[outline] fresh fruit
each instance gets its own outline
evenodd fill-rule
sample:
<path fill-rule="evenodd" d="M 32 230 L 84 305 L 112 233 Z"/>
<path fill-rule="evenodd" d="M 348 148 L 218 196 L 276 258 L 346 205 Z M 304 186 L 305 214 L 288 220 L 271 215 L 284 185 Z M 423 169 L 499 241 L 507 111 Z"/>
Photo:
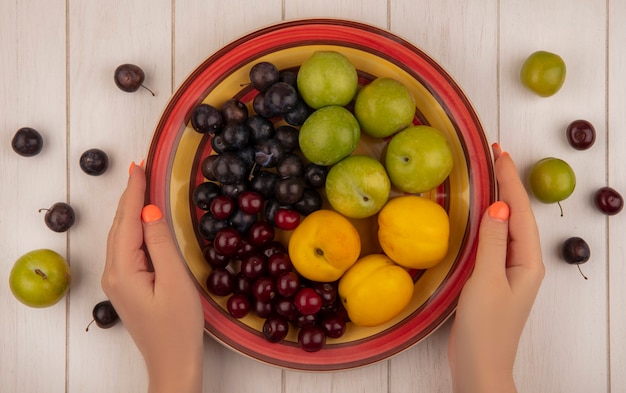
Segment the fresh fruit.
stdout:
<path fill-rule="evenodd" d="M 266 319 L 263 325 L 263 333 L 265 337 L 269 342 L 276 343 L 284 339 L 289 331 L 289 326 L 288 322 L 284 319 L 280 317 L 275 317 L 273 316 Z"/>
<path fill-rule="evenodd" d="M 108 168 L 109 162 L 108 156 L 105 152 L 101 150 L 96 148 L 91 148 L 82 153 L 79 159 L 79 165 L 82 170 L 87 174 L 93 176 L 98 176 L 104 174 Z"/>
<path fill-rule="evenodd" d="M 321 209 L 323 206 L 323 200 L 321 195 L 316 189 L 305 187 L 301 199 L 293 204 L 293 208 L 299 213 L 304 216 L 306 216 L 317 210 Z"/>
<path fill-rule="evenodd" d="M 322 107 L 331 105 L 344 106 L 351 102 L 357 92 L 358 84 L 358 75 L 356 69 L 347 57 L 339 52 L 331 51 L 317 51 L 301 64 L 297 76 L 297 88 L 303 99 L 311 108 L 318 109 Z"/>
<path fill-rule="evenodd" d="M 361 243 L 359 234 L 351 222 L 337 212 L 330 210 L 318 210 L 305 218 L 293 232 L 288 245 L 289 252 L 294 268 L 303 276 L 311 280 L 322 282 L 331 282 L 339 279 L 346 270 L 355 263 L 361 253 Z"/>
<path fill-rule="evenodd" d="M 345 158 L 330 168 L 327 176 L 325 188 L 327 198 L 332 207 L 342 214 L 350 218 L 366 218 L 378 213 L 388 200 L 391 184 L 384 167 L 380 162 L 370 156 L 360 155 L 355 155 Z"/>
<path fill-rule="evenodd" d="M 257 142 L 255 146 L 255 162 L 263 167 L 268 168 L 274 168 L 282 159 L 284 155 L 284 149 L 281 144 L 277 139 L 273 138 L 263 139 Z"/>
<path fill-rule="evenodd" d="M 590 122 L 580 119 L 570 123 L 566 129 L 566 136 L 569 144 L 576 150 L 585 150 L 591 147 L 594 143 L 596 138 L 596 134 L 594 126 Z"/>
<path fill-rule="evenodd" d="M 300 177 L 288 177 L 284 178 L 281 178 L 276 181 L 274 189 L 274 196 L 276 200 L 280 203 L 288 205 L 297 202 L 302 196 L 304 191 L 305 185 L 305 181 Z"/>
<path fill-rule="evenodd" d="M 301 314 L 306 315 L 315 314 L 319 312 L 322 306 L 322 300 L 319 294 L 312 288 L 304 287 L 297 292 L 294 298 L 294 304 Z"/>
<path fill-rule="evenodd" d="M 526 59 L 521 68 L 520 73 L 520 78 L 523 85 L 538 95 L 544 97 L 552 96 L 559 91 L 564 83 L 566 75 L 566 65 L 562 58 L 556 54 L 545 51 L 538 51 L 533 53 Z"/>
<path fill-rule="evenodd" d="M 214 268 L 209 274 L 206 281 L 206 285 L 208 290 L 212 293 L 219 296 L 223 296 L 230 295 L 234 290 L 235 284 L 235 280 L 234 276 L 228 269 L 224 268 Z"/>
<path fill-rule="evenodd" d="M 141 86 L 148 91 L 155 97 L 155 93 L 150 89 L 143 85 L 145 78 L 145 73 L 139 66 L 132 64 L 122 64 L 115 69 L 114 76 L 114 81 L 118 88 L 126 92 L 136 92 Z"/>
<path fill-rule="evenodd" d="M 263 200 L 262 196 L 258 193 L 253 191 L 243 191 L 239 196 L 237 202 L 239 208 L 243 211 L 248 214 L 257 214 L 261 212 L 263 205 Z"/>
<path fill-rule="evenodd" d="M 207 133 L 210 134 L 214 134 L 220 131 L 224 124 L 223 117 L 220 111 L 213 106 L 206 104 L 200 104 L 192 110 L 191 119 L 192 128 L 196 131 L 203 134 Z"/>
<path fill-rule="evenodd" d="M 285 82 L 277 82 L 270 86 L 264 93 L 264 101 L 265 99 L 264 107 L 273 115 L 283 115 L 288 113 L 296 107 L 298 97 L 296 89 L 291 85 Z"/>
<path fill-rule="evenodd" d="M 296 229 L 300 222 L 300 215 L 296 210 L 284 208 L 279 208 L 276 212 L 274 218 L 275 225 L 279 228 L 285 230 L 290 231 Z"/>
<path fill-rule="evenodd" d="M 39 249 L 27 253 L 17 259 L 10 273 L 9 282 L 10 287 L 13 294 L 18 300 L 28 306 L 38 308 L 48 307 L 54 305 L 62 299 L 68 291 L 71 283 L 71 273 L 69 265 L 63 257 L 54 251 L 47 249 Z"/>
<path fill-rule="evenodd" d="M 389 175 L 392 184 L 402 191 L 410 193 L 421 193 L 429 191 L 441 184 L 449 176 L 454 164 L 453 153 L 446 137 L 441 131 L 429 126 L 411 126 L 393 136 L 388 145 L 385 157 L 385 167 Z"/>
<path fill-rule="evenodd" d="M 448 250 L 450 229 L 449 218 L 443 207 L 431 200 L 420 196 L 407 195 L 390 199 L 380 212 L 378 216 L 378 222 L 379 226 L 378 235 L 379 242 L 386 255 L 398 264 L 406 268 L 427 269 L 437 265 L 446 255 Z"/>
<path fill-rule="evenodd" d="M 201 209 L 206 211 L 210 209 L 210 205 L 213 199 L 221 194 L 220 186 L 215 183 L 211 182 L 203 182 L 196 187 L 193 192 L 192 196 L 192 200 L 195 206 Z"/>
<path fill-rule="evenodd" d="M 103 329 L 107 329 L 112 327 L 119 321 L 119 317 L 111 302 L 109 300 L 105 300 L 100 302 L 95 305 L 92 311 L 92 315 L 93 319 L 87 326 L 85 331 L 88 331 L 90 325 L 95 322 L 97 326 Z"/>
<path fill-rule="evenodd" d="M 411 124 L 414 118 L 416 109 L 415 105 L 415 101 L 410 91 L 400 82 L 391 78 L 378 78 L 361 88 L 356 97 L 354 108 L 355 115 L 361 127 L 362 131 L 374 137 L 383 138 L 391 135 L 405 128 Z"/>
<path fill-rule="evenodd" d="M 342 277 L 339 282 L 339 295 L 351 321 L 358 326 L 377 326 L 390 320 L 401 312 L 407 305 L 412 297 L 414 290 L 414 284 L 412 278 L 407 270 L 393 262 L 390 258 L 382 254 L 371 254 L 358 260 Z"/>
<path fill-rule="evenodd" d="M 17 131 L 12 140 L 12 149 L 18 154 L 25 157 L 35 156 L 41 152 L 44 143 L 41 134 L 35 129 L 28 127 L 23 127 Z"/>
<path fill-rule="evenodd" d="M 582 272 L 580 268 L 580 264 L 585 263 L 589 260 L 590 256 L 590 248 L 586 241 L 579 237 L 571 237 L 563 242 L 561 250 L 562 256 L 565 261 L 569 264 L 576 264 L 582 276 L 586 279 L 588 279 Z"/>
<path fill-rule="evenodd" d="M 251 69 L 249 73 L 249 78 L 251 83 L 254 88 L 262 92 L 266 91 L 274 84 L 278 82 L 280 76 L 279 71 L 274 64 L 264 61 L 266 62 L 260 62 L 254 65 Z"/>
<path fill-rule="evenodd" d="M 307 119 L 301 127 L 299 135 L 299 143 L 301 151 L 307 159 L 315 164 L 325 166 L 334 164 L 345 157 L 351 154 L 356 148 L 360 139 L 360 127 L 355 117 L 346 108 L 339 106 L 327 106 L 313 112 Z"/>
<path fill-rule="evenodd" d="M 536 198 L 543 203 L 559 203 L 569 197 L 575 189 L 576 183 L 576 179 L 574 171 L 566 162 L 561 159 L 552 157 L 548 157 L 540 160 L 533 165 L 530 172 L 530 184 L 531 190 Z"/>
<path fill-rule="evenodd" d="M 339 338 L 345 333 L 346 329 L 346 323 L 345 319 L 336 314 L 328 314 L 323 317 L 320 323 L 323 330 L 326 336 L 332 338 Z"/>
<path fill-rule="evenodd" d="M 240 294 L 235 294 L 230 297 L 227 302 L 227 309 L 231 315 L 232 315 L 236 318 L 242 318 L 248 314 L 251 309 L 251 305 L 248 297 L 243 294 L 239 293 Z"/>
<path fill-rule="evenodd" d="M 46 210 L 44 221 L 48 228 L 55 232 L 65 232 L 75 223 L 75 213 L 73 209 L 69 204 L 62 202 L 54 203 L 49 209 L 39 209 L 39 212 Z"/>
<path fill-rule="evenodd" d="M 328 167 L 319 165 L 312 163 L 308 163 L 304 169 L 304 173 L 303 174 L 306 181 L 311 187 L 316 188 L 324 187 L 328 171 Z"/>
<path fill-rule="evenodd" d="M 610 187 L 603 187 L 594 192 L 594 204 L 598 210 L 607 215 L 613 215 L 617 214 L 622 211 L 624 205 L 624 201 L 622 196 L 619 192 L 614 189 Z"/>
<path fill-rule="evenodd" d="M 308 326 L 302 327 L 298 334 L 298 344 L 304 351 L 309 352 L 315 352 L 321 350 L 324 346 L 326 342 L 326 336 L 322 328 L 314 325 L 315 326 Z"/>

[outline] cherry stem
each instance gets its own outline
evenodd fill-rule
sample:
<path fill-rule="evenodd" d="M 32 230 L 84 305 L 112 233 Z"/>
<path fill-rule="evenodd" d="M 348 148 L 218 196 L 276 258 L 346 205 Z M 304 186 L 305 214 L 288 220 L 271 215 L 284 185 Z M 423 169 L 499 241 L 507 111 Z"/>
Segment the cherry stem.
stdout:
<path fill-rule="evenodd" d="M 147 90 L 153 95 L 151 96 L 155 96 L 155 93 L 150 89 L 144 85 L 143 84 L 140 86 Z"/>
<path fill-rule="evenodd" d="M 563 209 L 560 203 L 560 201 L 557 202 L 557 203 L 560 209 L 560 216 L 563 217 L 564 215 Z"/>
<path fill-rule="evenodd" d="M 39 269 L 37 268 L 33 271 L 36 271 L 34 272 L 43 278 L 43 279 L 47 279 L 48 278 L 46 274 L 42 271 Z"/>
<path fill-rule="evenodd" d="M 577 264 L 578 269 L 580 273 L 586 281 L 587 279 L 588 281 L 588 277 L 586 276 L 585 275 L 582 271 L 580 267 L 580 264 Z"/>
<path fill-rule="evenodd" d="M 88 332 L 88 330 L 91 325 L 95 320 L 92 320 L 86 327 L 85 331 Z"/>
<path fill-rule="evenodd" d="M 249 174 L 248 179 L 248 181 L 252 181 L 252 180 L 254 177 L 254 172 L 256 168 L 257 164 L 257 162 L 254 162 Z"/>
<path fill-rule="evenodd" d="M 37 211 L 40 213 L 43 211 L 47 211 L 50 209 L 46 208 L 41 208 Z"/>

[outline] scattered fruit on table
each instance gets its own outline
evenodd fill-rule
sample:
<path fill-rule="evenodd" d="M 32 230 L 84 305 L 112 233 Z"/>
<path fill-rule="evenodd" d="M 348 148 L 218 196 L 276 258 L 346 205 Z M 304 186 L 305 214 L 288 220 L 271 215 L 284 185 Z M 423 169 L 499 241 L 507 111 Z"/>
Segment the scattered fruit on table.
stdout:
<path fill-rule="evenodd" d="M 614 189 L 610 187 L 602 187 L 595 192 L 593 198 L 594 204 L 598 210 L 607 215 L 615 215 L 621 212 L 624 205 L 624 201 L 622 196 L 619 192 Z"/>
<path fill-rule="evenodd" d="M 105 173 L 108 168 L 109 164 L 109 160 L 108 156 L 105 152 L 101 150 L 96 148 L 92 148 L 87 150 L 80 155 L 79 162 L 80 168 L 87 174 L 93 176 L 99 176 Z"/>
<path fill-rule="evenodd" d="M 63 257 L 54 251 L 47 249 L 39 249 L 27 253 L 18 258 L 10 272 L 9 281 L 10 288 L 13 294 L 19 301 L 28 306 L 38 308 L 42 308 L 52 306 L 61 300 L 69 290 L 71 279 L 71 273 L 69 265 Z"/>
<path fill-rule="evenodd" d="M 540 160 L 533 165 L 530 172 L 530 184 L 531 190 L 537 200 L 544 203 L 559 203 L 569 197 L 574 191 L 576 184 L 576 177 L 574 171 L 566 162 L 561 159 L 552 157 L 548 157 Z M 561 215 L 563 214 L 561 209 Z"/>
<path fill-rule="evenodd" d="M 412 297 L 415 287 L 411 276 L 406 269 L 398 265 L 387 256 L 382 254 L 371 254 L 360 259 L 341 277 L 338 289 L 339 295 L 351 321 L 358 326 L 377 326 L 390 320 L 401 312 L 407 305 Z"/>
<path fill-rule="evenodd" d="M 75 223 L 75 213 L 73 208 L 69 204 L 62 202 L 57 202 L 47 209 L 39 209 L 39 212 L 46 210 L 44 221 L 48 228 L 55 232 L 65 232 Z"/>
<path fill-rule="evenodd" d="M 362 131 L 374 137 L 382 138 L 387 137 L 403 129 L 412 124 L 416 110 L 415 101 L 409 89 L 403 83 L 391 78 L 378 78 L 360 89 L 356 97 L 354 107 L 354 112 Z"/>
<path fill-rule="evenodd" d="M 17 131 L 12 140 L 12 149 L 18 154 L 25 157 L 29 157 L 34 156 L 40 153 L 43 147 L 44 142 L 40 133 L 35 129 L 28 127 L 23 127 Z"/>
<path fill-rule="evenodd" d="M 379 229 L 378 234 L 378 239 L 385 254 L 396 263 L 406 268 L 421 269 L 431 268 L 443 260 L 448 251 L 450 228 L 449 218 L 444 208 L 434 201 L 423 197 L 412 195 L 407 195 L 390 199 L 379 213 L 378 218 Z"/>
<path fill-rule="evenodd" d="M 387 202 L 389 198 L 391 183 L 383 165 L 377 160 L 367 155 L 352 155 L 343 159 L 331 167 L 327 175 L 325 188 L 327 200 L 335 210 L 349 218 L 364 218 L 372 216 L 380 211 Z"/>
<path fill-rule="evenodd" d="M 325 209 L 314 212 L 307 216 L 293 232 L 288 245 L 289 254 L 297 272 L 308 279 L 319 282 L 331 282 L 339 279 L 344 272 L 355 263 L 361 253 L 361 243 L 359 234 L 351 222 L 340 214 L 334 211 Z"/>
<path fill-rule="evenodd" d="M 115 69 L 114 78 L 115 83 L 120 90 L 127 92 L 136 92 L 141 86 L 148 91 L 155 97 L 155 93 L 150 89 L 143 85 L 145 78 L 145 73 L 139 66 L 132 64 L 122 64 Z"/>
<path fill-rule="evenodd" d="M 344 106 L 348 104 L 353 100 L 358 88 L 358 75 L 354 66 L 346 56 L 338 52 L 332 51 L 316 51 L 306 60 L 301 64 L 297 76 L 297 87 L 300 94 L 307 105 L 314 109 L 318 109 L 322 107 L 331 105 Z"/>
<path fill-rule="evenodd" d="M 563 242 L 561 250 L 562 256 L 565 261 L 569 264 L 573 264 L 577 265 L 580 272 L 582 276 L 586 279 L 588 279 L 582 272 L 580 268 L 580 264 L 585 263 L 589 260 L 590 256 L 590 248 L 586 241 L 579 237 L 570 237 Z"/>
<path fill-rule="evenodd" d="M 594 144 L 596 137 L 596 132 L 594 126 L 589 121 L 580 119 L 572 122 L 566 127 L 566 136 L 569 144 L 576 150 L 585 150 L 590 148 Z"/>
<path fill-rule="evenodd" d="M 526 59 L 521 68 L 520 73 L 520 78 L 523 85 L 541 97 L 548 97 L 553 95 L 559 91 L 564 83 L 566 76 L 566 66 L 564 61 L 559 55 L 545 51 L 538 51 L 533 53 Z"/>
<path fill-rule="evenodd" d="M 107 329 L 112 327 L 119 322 L 119 317 L 115 309 L 112 304 L 109 300 L 105 300 L 100 302 L 95 305 L 92 311 L 92 315 L 93 319 L 86 327 L 85 331 L 87 331 L 92 323 L 95 322 L 97 326 L 103 329 Z"/>
<path fill-rule="evenodd" d="M 394 135 L 389 142 L 384 160 L 386 169 L 393 185 L 403 191 L 411 193 L 421 193 L 429 191 L 440 185 L 448 176 L 452 170 L 454 161 L 452 150 L 445 135 L 441 131 L 429 126 L 411 126 Z"/>
<path fill-rule="evenodd" d="M 351 154 L 356 148 L 360 139 L 360 127 L 354 115 L 347 109 L 341 106 L 326 106 L 315 111 L 308 117 L 300 128 L 299 139 L 299 145 L 302 152 L 305 157 L 314 164 L 328 166 L 336 163 Z"/>

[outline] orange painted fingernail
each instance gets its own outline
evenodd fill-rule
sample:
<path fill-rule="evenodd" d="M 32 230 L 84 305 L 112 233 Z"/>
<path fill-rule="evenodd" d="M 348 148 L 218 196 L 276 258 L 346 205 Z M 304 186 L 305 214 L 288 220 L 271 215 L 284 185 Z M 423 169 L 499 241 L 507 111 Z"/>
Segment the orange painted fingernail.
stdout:
<path fill-rule="evenodd" d="M 496 142 L 491 145 L 494 157 L 496 160 L 501 156 L 502 152 L 501 146 Z"/>
<path fill-rule="evenodd" d="M 488 213 L 490 217 L 500 220 L 504 221 L 508 219 L 510 214 L 510 210 L 508 206 L 505 202 L 501 201 L 497 201 L 491 205 L 488 209 Z"/>
<path fill-rule="evenodd" d="M 141 214 L 142 220 L 147 223 L 156 221 L 161 219 L 162 217 L 162 213 L 160 209 L 154 204 L 150 204 L 143 207 Z"/>
<path fill-rule="evenodd" d="M 138 166 L 144 169 L 145 159 L 141 159 L 143 160 L 138 164 L 135 163 L 135 161 L 132 161 L 129 168 L 129 175 L 131 174 L 136 166 Z"/>

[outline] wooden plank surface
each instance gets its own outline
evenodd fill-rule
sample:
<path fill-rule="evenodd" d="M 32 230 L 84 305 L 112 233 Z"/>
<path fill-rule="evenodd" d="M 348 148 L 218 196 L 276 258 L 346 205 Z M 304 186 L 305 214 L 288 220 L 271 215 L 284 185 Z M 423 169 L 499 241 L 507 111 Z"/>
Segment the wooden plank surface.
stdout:
<path fill-rule="evenodd" d="M 93 327 L 85 333 L 93 305 L 105 297 L 100 287 L 106 237 L 130 163 L 146 157 L 154 128 L 171 95 L 197 65 L 223 45 L 255 29 L 285 20 L 315 17 L 347 18 L 391 30 L 430 54 L 456 79 L 476 108 L 490 142 L 497 141 L 511 153 L 524 177 L 534 162 L 549 155 L 567 160 L 578 175 L 575 193 L 563 203 L 565 214 L 561 217 L 557 206 L 533 202 L 541 234 L 547 275 L 521 341 L 515 371 L 520 392 L 626 392 L 626 286 L 624 214 L 608 218 L 594 210 L 590 196 L 598 188 L 607 184 L 626 194 L 626 172 L 621 155 L 626 146 L 624 132 L 626 96 L 625 5 L 623 1 L 591 2 L 583 0 L 529 1 L 498 0 L 450 1 L 265 0 L 252 7 L 248 1 L 212 2 L 195 0 L 79 1 L 37 1 L 4 3 L 0 15 L 0 134 L 0 176 L 3 186 L 0 195 L 0 279 L 6 283 L 14 259 L 34 248 L 52 248 L 69 258 L 75 280 L 67 299 L 49 309 L 31 309 L 16 302 L 6 285 L 0 285 L 0 379 L 3 392 L 145 392 L 147 384 L 143 361 L 122 323 L 106 331 Z M 378 392 L 395 393 L 451 391 L 446 353 L 450 320 L 427 339 L 392 359 L 351 371 L 328 373 L 286 371 L 251 360 L 205 337 L 205 392 Z M 521 87 L 518 76 L 522 61 L 533 51 L 542 49 L 560 53 L 569 69 L 564 88 L 553 97 L 540 98 Z M 68 201 L 77 209 L 77 224 L 67 235 L 49 232 L 38 209 L 59 201 Z M 145 91 L 130 94 L 119 91 L 113 83 L 113 69 L 123 62 L 139 64 L 146 72 L 146 84 L 156 92 L 155 98 Z M 23 125 L 39 129 L 45 137 L 45 149 L 37 158 L 19 157 L 9 146 L 14 132 Z M 559 246 L 569 236 L 583 236 L 592 248 L 592 260 L 581 267 L 590 280 L 584 280 L 576 268 L 561 261 Z M 587 151 L 574 151 L 565 140 L 565 126 L 579 117 L 593 122 L 597 132 L 596 144 Z M 77 165 L 81 152 L 94 146 L 107 152 L 112 163 L 105 176 L 87 177 Z"/>
<path fill-rule="evenodd" d="M 12 2 L 3 4 L 0 20 L 0 44 L 2 49 L 0 59 L 0 126 L 2 137 L 0 148 L 0 177 L 2 184 L 0 195 L 0 248 L 2 256 L 0 267 L 0 333 L 0 380 L 5 391 L 64 392 L 66 377 L 66 313 L 69 297 L 51 307 L 44 309 L 29 308 L 16 301 L 9 290 L 8 281 L 13 262 L 20 256 L 34 249 L 49 248 L 70 259 L 66 251 L 67 235 L 52 232 L 46 226 L 38 209 L 50 207 L 54 202 L 65 202 L 68 197 L 66 155 L 66 78 L 65 1 Z M 44 139 L 44 148 L 37 157 L 20 157 L 11 149 L 11 138 L 20 127 L 32 127 L 39 131 Z"/>

